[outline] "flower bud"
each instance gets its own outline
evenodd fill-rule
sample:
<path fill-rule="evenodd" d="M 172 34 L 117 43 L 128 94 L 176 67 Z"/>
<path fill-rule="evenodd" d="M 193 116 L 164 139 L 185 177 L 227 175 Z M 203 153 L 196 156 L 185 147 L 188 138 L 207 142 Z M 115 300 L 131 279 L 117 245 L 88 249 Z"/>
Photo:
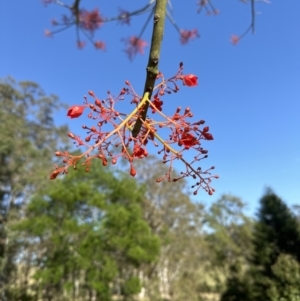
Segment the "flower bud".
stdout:
<path fill-rule="evenodd" d="M 198 77 L 192 74 L 188 74 L 190 75 L 184 75 L 182 78 L 184 86 L 185 85 L 189 87 L 192 87 L 198 85 Z"/>
<path fill-rule="evenodd" d="M 77 118 L 81 116 L 85 108 L 85 106 L 78 106 L 74 105 L 76 106 L 72 106 L 68 109 L 67 116 L 69 116 L 71 118 Z"/>
<path fill-rule="evenodd" d="M 130 173 L 130 174 L 133 178 L 136 174 L 136 171 L 133 166 L 131 166 Z"/>

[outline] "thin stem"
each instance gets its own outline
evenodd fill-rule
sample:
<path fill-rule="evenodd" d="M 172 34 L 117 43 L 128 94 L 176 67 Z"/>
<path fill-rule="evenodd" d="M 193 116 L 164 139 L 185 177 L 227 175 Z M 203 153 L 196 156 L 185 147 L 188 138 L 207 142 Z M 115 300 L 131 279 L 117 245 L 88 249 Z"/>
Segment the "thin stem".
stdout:
<path fill-rule="evenodd" d="M 181 36 L 181 31 L 179 27 L 172 16 L 171 15 L 167 10 L 167 16 L 169 20 L 174 27 Z"/>
<path fill-rule="evenodd" d="M 132 16 L 142 14 L 149 10 L 153 4 L 154 2 L 154 0 L 150 0 L 148 4 L 147 4 L 143 7 L 139 9 L 128 13 L 129 16 Z M 108 18 L 106 18 L 102 21 L 107 22 L 109 22 L 117 20 L 121 20 L 127 17 L 122 17 L 122 15 L 120 16 Z"/>
<path fill-rule="evenodd" d="M 149 15 L 146 21 L 143 26 L 143 27 L 138 37 L 140 39 L 142 36 L 145 30 L 148 25 L 151 18 L 154 13 L 154 10 L 152 10 Z"/>
<path fill-rule="evenodd" d="M 255 5 L 254 0 L 251 0 L 251 8 L 252 22 L 251 27 L 252 25 L 252 34 L 256 33 L 255 32 Z"/>

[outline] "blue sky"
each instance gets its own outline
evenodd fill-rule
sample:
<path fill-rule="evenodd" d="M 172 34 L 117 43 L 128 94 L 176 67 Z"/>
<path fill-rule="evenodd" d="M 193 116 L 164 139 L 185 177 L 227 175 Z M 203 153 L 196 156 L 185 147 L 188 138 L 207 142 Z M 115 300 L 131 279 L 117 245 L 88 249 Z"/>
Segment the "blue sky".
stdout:
<path fill-rule="evenodd" d="M 212 198 L 201 191 L 195 199 L 209 204 L 224 193 L 230 193 L 240 197 L 249 204 L 250 213 L 257 209 L 259 199 L 268 185 L 289 204 L 300 203 L 300 63 L 300 20 L 299 16 L 300 0 L 279 1 L 273 0 L 271 4 L 257 3 L 256 28 L 255 35 L 248 34 L 236 47 L 230 43 L 230 36 L 234 34 L 239 35 L 249 26 L 251 20 L 250 5 L 237 1 L 228 2 L 217 0 L 213 3 L 220 11 L 220 15 L 212 16 L 197 13 L 196 1 L 173 0 L 173 16 L 180 28 L 187 29 L 197 28 L 201 37 L 184 46 L 180 45 L 178 33 L 167 21 L 161 56 L 160 69 L 166 76 L 172 76 L 177 70 L 179 62 L 183 61 L 186 73 L 196 74 L 199 78 L 199 86 L 195 88 L 182 88 L 178 94 L 165 97 L 164 108 L 172 113 L 177 106 L 190 106 L 196 119 L 205 119 L 215 139 L 204 143 L 204 147 L 209 150 L 209 158 L 203 161 L 203 168 L 214 165 L 221 179 L 213 181 L 216 192 Z M 61 100 L 70 104 L 81 104 L 83 100 L 82 96 L 92 89 L 100 98 L 104 98 L 108 89 L 116 95 L 124 85 L 124 80 L 130 80 L 138 93 L 142 93 L 144 82 L 148 47 L 144 56 L 138 56 L 132 62 L 128 60 L 122 50 L 124 46 L 120 40 L 134 34 L 138 34 L 147 16 L 143 15 L 132 19 L 131 26 L 122 26 L 115 23 L 108 23 L 95 34 L 97 38 L 107 42 L 107 52 L 96 51 L 89 43 L 83 51 L 76 48 L 75 28 L 71 28 L 50 38 L 45 38 L 43 33 L 46 28 L 51 29 L 50 21 L 54 18 L 60 19 L 61 14 L 68 12 L 56 5 L 43 6 L 39 0 L 29 1 L 3 0 L 0 5 L 0 77 L 11 76 L 18 80 L 32 80 L 40 84 L 47 93 L 53 93 L 59 96 Z M 98 6 L 104 16 L 112 16 L 118 13 L 118 8 L 134 9 L 139 7 L 132 1 L 81 1 L 87 10 Z M 57 124 L 67 123 L 74 133 L 79 132 L 81 124 L 85 123 L 84 118 L 69 120 L 63 112 L 57 115 Z M 149 40 L 152 26 L 148 26 L 142 38 Z M 147 1 L 140 1 L 141 5 Z"/>

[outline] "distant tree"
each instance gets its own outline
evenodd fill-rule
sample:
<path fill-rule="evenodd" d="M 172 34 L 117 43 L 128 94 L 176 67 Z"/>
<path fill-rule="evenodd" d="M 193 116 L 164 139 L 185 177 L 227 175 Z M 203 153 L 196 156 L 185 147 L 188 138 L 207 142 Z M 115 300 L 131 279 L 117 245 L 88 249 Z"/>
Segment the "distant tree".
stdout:
<path fill-rule="evenodd" d="M 248 270 L 245 272 L 245 266 L 242 266 L 236 263 L 230 267 L 230 270 L 226 280 L 226 289 L 221 295 L 220 301 L 253 301 L 252 286 L 252 280 L 249 276 Z"/>
<path fill-rule="evenodd" d="M 215 282 L 215 288 L 220 294 L 225 290 L 226 279 L 230 279 L 238 274 L 239 276 L 243 274 L 248 265 L 248 260 L 251 255 L 252 247 L 253 222 L 244 212 L 246 205 L 242 200 L 231 195 L 223 195 L 222 197 L 211 205 L 205 217 L 208 230 L 206 237 L 207 247 L 208 252 L 207 255 L 208 261 L 207 268 L 207 272 L 211 274 Z"/>
<path fill-rule="evenodd" d="M 260 201 L 261 206 L 258 215 L 258 222 L 255 228 L 254 245 L 255 251 L 253 261 L 254 264 L 263 265 L 271 267 L 271 265 L 275 264 L 280 253 L 290 254 L 300 261 L 300 250 L 299 246 L 300 240 L 300 234 L 298 229 L 298 225 L 296 217 L 282 200 L 271 191 L 269 190 Z"/>
<path fill-rule="evenodd" d="M 0 254 L 0 300 L 12 300 L 9 296 L 8 287 L 11 283 L 15 283 L 16 269 L 14 262 L 15 256 L 19 247 L 19 242 L 11 228 L 12 224 L 23 217 L 23 209 L 32 193 L 47 182 L 47 174 L 52 165 L 53 151 L 58 144 L 63 145 L 62 142 L 66 135 L 67 127 L 55 127 L 53 118 L 54 114 L 61 106 L 56 96 L 52 95 L 46 95 L 38 84 L 29 81 L 17 83 L 11 78 L 0 80 L 0 142 Z"/>
<path fill-rule="evenodd" d="M 34 280 L 28 290 L 39 300 L 75 300 L 79 298 L 83 300 L 110 300 L 114 294 L 124 300 L 140 292 L 142 285 L 140 277 L 140 272 L 158 257 L 160 241 L 158 237 L 154 235 L 144 219 L 141 206 L 144 194 L 144 190 L 136 184 L 134 179 L 128 178 L 121 173 L 117 175 L 112 173 L 109 168 L 98 164 L 88 174 L 84 170 L 72 171 L 68 177 L 51 183 L 34 197 L 27 207 L 25 219 L 15 226 L 23 240 L 27 245 L 23 253 L 31 258 L 27 261 L 33 274 Z"/>
<path fill-rule="evenodd" d="M 193 202 L 190 197 L 188 187 L 183 180 L 174 185 L 168 182 L 164 183 L 156 183 L 155 179 L 161 175 L 166 173 L 168 168 L 162 165 L 156 157 L 148 156 L 149 165 L 145 165 L 144 162 L 137 162 L 136 169 L 140 176 L 136 179 L 145 187 L 145 195 L 143 203 L 143 209 L 144 217 L 150 226 L 153 232 L 157 234 L 161 241 L 161 250 L 159 258 L 156 262 L 152 263 L 148 270 L 145 270 L 143 276 L 147 284 L 145 287 L 145 294 L 151 300 L 198 300 L 199 294 L 198 287 L 199 281 L 201 281 L 199 268 L 201 267 L 203 250 L 205 247 L 202 227 L 203 223 L 204 209 L 202 204 Z"/>
<path fill-rule="evenodd" d="M 253 270 L 252 276 L 254 281 L 254 291 L 256 300 L 266 301 L 271 300 L 268 292 L 270 289 L 270 284 L 276 277 L 274 267 L 281 253 L 282 253 L 292 256 L 296 261 L 300 262 L 300 234 L 297 219 L 295 215 L 291 211 L 283 201 L 270 190 L 269 189 L 260 201 L 260 208 L 258 214 L 258 220 L 255 226 L 254 233 L 254 238 L 253 242 L 254 246 L 254 252 L 252 260 Z M 280 261 L 279 266 L 282 266 L 282 261 Z M 286 258 L 281 258 L 281 260 L 286 260 Z"/>

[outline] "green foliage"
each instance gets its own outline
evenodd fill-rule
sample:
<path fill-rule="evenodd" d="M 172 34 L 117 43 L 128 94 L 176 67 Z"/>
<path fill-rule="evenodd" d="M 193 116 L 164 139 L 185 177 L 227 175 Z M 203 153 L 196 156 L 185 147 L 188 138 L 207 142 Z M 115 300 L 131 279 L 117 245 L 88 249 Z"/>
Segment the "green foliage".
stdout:
<path fill-rule="evenodd" d="M 142 288 L 141 285 L 139 278 L 135 277 L 131 277 L 124 283 L 123 288 L 123 292 L 125 296 L 129 296 L 134 295 L 140 292 L 141 288 Z"/>
<path fill-rule="evenodd" d="M 270 286 L 268 293 L 271 301 L 300 301 L 300 265 L 298 261 L 290 255 L 285 254 L 281 254 L 278 258 L 276 262 L 272 267 L 272 270 L 275 278 L 271 281 Z"/>
<path fill-rule="evenodd" d="M 31 264 L 36 270 L 34 277 L 39 284 L 40 290 L 45 290 L 49 287 L 58 294 L 69 295 L 69 298 L 93 294 L 102 300 L 110 300 L 114 286 L 118 286 L 118 280 L 124 269 L 129 273 L 133 273 L 135 268 L 152 262 L 158 257 L 160 244 L 158 237 L 152 234 L 151 230 L 143 218 L 141 209 L 143 189 L 139 188 L 134 180 L 121 173 L 116 176 L 107 168 L 103 168 L 100 164 L 87 173 L 82 170 L 73 171 L 65 177 L 52 182 L 34 197 L 27 208 L 26 218 L 14 226 L 14 230 L 27 237 L 27 241 L 33 241 L 31 251 L 34 258 Z M 130 277 L 124 285 L 124 295 L 135 294 L 140 286 L 136 285 L 135 278 Z"/>
<path fill-rule="evenodd" d="M 250 276 L 242 270 L 245 268 L 237 264 L 234 265 L 230 267 L 230 272 L 227 279 L 226 284 L 226 290 L 221 296 L 221 297 L 220 301 L 251 301 L 255 299 L 253 299 L 252 286 L 252 280 Z"/>

